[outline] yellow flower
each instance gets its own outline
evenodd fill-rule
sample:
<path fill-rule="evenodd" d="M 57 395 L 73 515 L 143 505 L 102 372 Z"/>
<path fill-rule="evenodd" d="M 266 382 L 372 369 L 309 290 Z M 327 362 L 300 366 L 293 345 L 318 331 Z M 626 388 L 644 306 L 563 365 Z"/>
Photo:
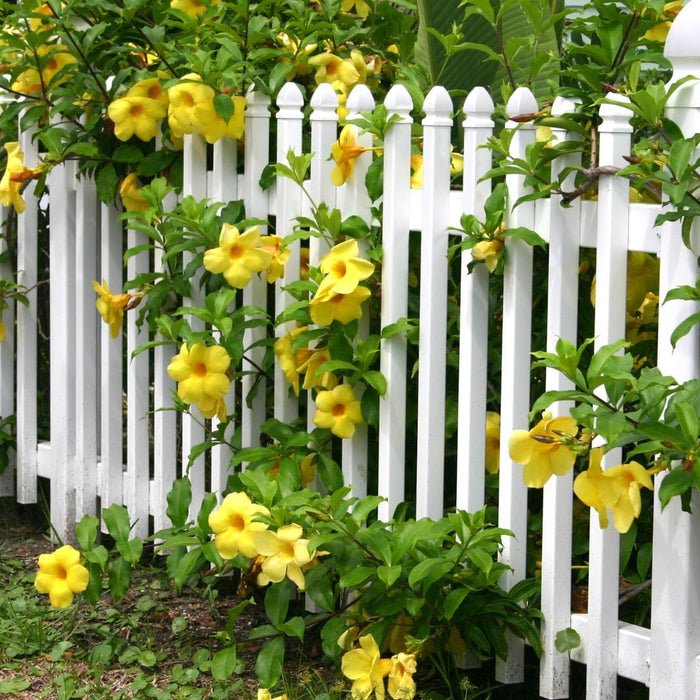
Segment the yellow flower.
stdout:
<path fill-rule="evenodd" d="M 43 18 L 53 18 L 54 16 L 53 12 L 48 4 L 49 3 L 44 3 L 33 9 L 32 12 L 34 16 L 28 20 L 30 31 L 35 32 L 39 30 L 44 31 L 51 28 L 52 24 Z"/>
<path fill-rule="evenodd" d="M 60 45 L 41 45 L 36 52 L 38 59 L 38 67 L 28 69 L 21 73 L 13 83 L 10 89 L 25 94 L 34 94 L 55 85 L 65 82 L 69 77 L 64 69 L 69 66 L 77 63 L 77 59 L 72 55 L 67 47 Z"/>
<path fill-rule="evenodd" d="M 256 546 L 258 553 L 266 557 L 262 564 L 262 569 L 258 579 L 259 585 L 265 585 L 270 582 L 281 582 L 286 576 L 297 585 L 300 590 L 304 590 L 305 582 L 302 567 L 310 563 L 315 556 L 315 552 L 309 553 L 308 548 L 309 539 L 302 539 L 303 528 L 296 524 L 281 526 L 276 533 L 268 530 L 258 533 L 256 539 Z"/>
<path fill-rule="evenodd" d="M 287 695 L 283 693 L 282 695 L 275 697 L 277 698 L 272 698 L 271 694 L 269 690 L 265 688 L 259 688 L 257 692 L 257 700 L 287 700 Z"/>
<path fill-rule="evenodd" d="M 411 173 L 410 184 L 411 189 L 422 189 L 423 185 L 423 175 L 424 159 L 422 154 L 412 154 L 410 160 Z"/>
<path fill-rule="evenodd" d="M 197 74 L 191 73 L 184 76 L 179 83 L 169 88 L 168 93 L 169 102 L 168 109 L 168 122 L 173 135 L 177 138 L 181 138 L 185 134 L 195 133 L 195 122 L 194 109 L 196 105 L 212 101 L 215 94 L 211 87 L 201 82 L 201 78 Z"/>
<path fill-rule="evenodd" d="M 654 328 L 650 329 L 641 330 L 644 326 L 649 326 L 657 322 L 659 298 L 656 294 L 649 292 L 637 311 L 632 314 L 628 313 L 626 321 L 626 338 L 629 342 L 636 343 L 646 340 L 650 340 L 656 338 L 656 331 Z"/>
<path fill-rule="evenodd" d="M 341 12 L 351 13 L 354 10 L 359 17 L 363 19 L 366 19 L 370 11 L 369 5 L 363 0 L 341 0 Z"/>
<path fill-rule="evenodd" d="M 665 4 L 660 19 L 664 20 L 650 29 L 643 35 L 643 39 L 664 42 L 668 34 L 673 20 L 683 7 L 685 0 L 675 0 Z"/>
<path fill-rule="evenodd" d="M 351 294 L 358 286 L 359 282 L 365 280 L 371 276 L 375 268 L 374 264 L 362 258 L 357 257 L 359 252 L 359 246 L 356 239 L 348 239 L 332 248 L 320 261 L 320 270 L 325 276 L 320 284 L 315 296 L 319 299 L 335 294 Z"/>
<path fill-rule="evenodd" d="M 316 475 L 316 467 L 314 462 L 315 456 L 314 454 L 307 454 L 301 461 L 299 465 L 301 477 L 302 488 L 306 488 L 314 479 Z"/>
<path fill-rule="evenodd" d="M 215 93 L 210 87 L 211 93 L 210 98 L 196 103 L 192 108 L 192 121 L 194 132 L 203 136 L 208 143 L 212 144 L 224 137 L 239 139 L 243 136 L 245 125 L 245 112 L 246 98 L 239 96 L 230 96 L 234 111 L 232 116 L 228 122 L 218 115 L 214 106 Z"/>
<path fill-rule="evenodd" d="M 300 366 L 305 363 L 310 354 L 308 347 L 298 348 L 295 353 L 292 350 L 293 341 L 303 332 L 308 330 L 308 326 L 304 326 L 295 329 L 277 339 L 274 344 L 274 353 L 280 362 L 280 366 L 288 382 L 292 385 L 295 395 L 299 396 L 299 390 Z"/>
<path fill-rule="evenodd" d="M 6 328 L 3 322 L 1 316 L 0 319 L 0 342 L 3 342 L 6 336 Z"/>
<path fill-rule="evenodd" d="M 21 190 L 24 183 L 36 175 L 38 171 L 28 168 L 24 166 L 24 154 L 20 147 L 18 142 L 6 142 L 5 149 L 7 153 L 7 162 L 5 171 L 0 182 L 0 201 L 4 206 L 8 206 L 12 205 L 18 214 L 24 212 L 26 204 L 21 195 Z"/>
<path fill-rule="evenodd" d="M 261 236 L 259 248 L 271 254 L 272 258 L 267 270 L 267 282 L 272 283 L 284 276 L 285 265 L 291 254 L 289 246 L 280 252 L 281 245 L 283 241 L 282 237 L 275 235 Z"/>
<path fill-rule="evenodd" d="M 312 420 L 317 427 L 324 429 L 330 429 L 333 434 L 342 439 L 351 438 L 355 432 L 355 426 L 364 422 L 360 402 L 356 399 L 355 394 L 351 386 L 347 384 L 341 384 L 330 390 L 319 392 L 315 400 L 317 410 Z"/>
<path fill-rule="evenodd" d="M 160 80 L 156 77 L 141 80 L 134 84 L 126 93 L 128 97 L 140 97 L 153 100 L 159 103 L 165 112 L 168 108 L 169 104 L 168 92 L 163 89 Z"/>
<path fill-rule="evenodd" d="M 167 368 L 168 376 L 178 383 L 177 390 L 178 395 L 184 402 L 198 404 L 202 402 L 205 407 L 209 407 L 211 400 L 222 399 L 229 389 L 230 381 L 226 373 L 230 365 L 230 358 L 226 350 L 220 345 L 207 346 L 202 342 L 193 344 L 189 349 L 184 342 L 178 355 L 173 357 Z"/>
<path fill-rule="evenodd" d="M 197 0 L 171 0 L 170 5 L 171 8 L 179 10 L 183 12 L 192 18 L 195 18 L 202 14 L 209 6 L 213 6 L 218 4 L 220 0 L 208 0 L 203 1 Z"/>
<path fill-rule="evenodd" d="M 323 363 L 332 359 L 328 348 L 322 348 L 311 351 L 306 361 L 298 365 L 297 369 L 300 374 L 304 373 L 304 380 L 302 388 L 308 390 L 317 387 L 322 387 L 325 389 L 332 389 L 338 384 L 338 380 L 335 374 L 329 371 L 324 371 L 319 375 L 318 370 Z"/>
<path fill-rule="evenodd" d="M 516 430 L 511 433 L 509 440 L 510 459 L 524 466 L 523 478 L 527 487 L 542 488 L 553 474 L 560 475 L 566 474 L 573 466 L 576 456 L 569 446 L 562 443 L 562 439 L 574 438 L 577 432 L 577 424 L 573 418 L 566 416 L 552 418 L 550 411 L 544 411 L 540 422 L 529 431 Z"/>
<path fill-rule="evenodd" d="M 257 226 L 247 229 L 242 235 L 232 224 L 224 223 L 221 230 L 218 247 L 205 251 L 203 259 L 204 267 L 212 273 L 222 273 L 229 285 L 235 288 L 242 288 L 246 286 L 254 273 L 267 269 L 273 259 L 270 253 L 258 247 L 260 240 L 260 234 Z"/>
<path fill-rule="evenodd" d="M 505 244 L 502 238 L 497 236 L 491 239 L 478 242 L 471 250 L 473 260 L 485 263 L 489 273 L 493 273 L 496 268 L 504 250 Z"/>
<path fill-rule="evenodd" d="M 145 97 L 127 95 L 113 101 L 108 108 L 108 116 L 114 124 L 114 134 L 120 141 L 127 141 L 135 134 L 141 141 L 148 142 L 157 135 L 159 121 L 165 117 L 166 111 L 161 101 Z"/>
<path fill-rule="evenodd" d="M 317 48 L 317 43 L 307 44 L 302 48 L 299 40 L 282 31 L 277 34 L 277 40 L 282 47 L 288 51 L 288 55 L 282 55 L 281 60 L 286 63 L 293 62 L 295 67 L 286 75 L 286 81 L 292 81 L 295 77 L 305 75 L 311 72 L 312 68 L 308 62 L 308 58 Z"/>
<path fill-rule="evenodd" d="M 377 644 L 372 635 L 368 634 L 360 638 L 359 643 L 361 648 L 349 651 L 343 655 L 341 665 L 342 673 L 349 679 L 353 681 L 351 691 L 353 699 L 368 700 L 374 691 L 375 699 L 384 700 L 385 692 L 384 677 L 388 675 L 392 668 L 392 659 L 382 659 Z"/>
<path fill-rule="evenodd" d="M 387 689 L 390 697 L 396 700 L 411 700 L 415 697 L 416 689 L 416 685 L 412 675 L 416 672 L 416 662 L 415 655 L 401 652 L 391 658 L 392 667 L 388 677 L 388 684 Z"/>
<path fill-rule="evenodd" d="M 487 473 L 495 474 L 499 472 L 500 452 L 500 416 L 497 412 L 487 411 L 486 416 L 486 438 L 485 461 L 485 465 Z"/>
<path fill-rule="evenodd" d="M 343 59 L 327 51 L 322 54 L 317 55 L 309 58 L 309 64 L 316 67 L 315 80 L 317 84 L 326 83 L 332 83 L 337 80 L 341 81 L 350 88 L 360 81 L 360 74 L 356 65 L 352 60 Z"/>
<path fill-rule="evenodd" d="M 234 559 L 239 553 L 248 558 L 254 558 L 258 553 L 256 546 L 256 536 L 268 528 L 268 524 L 256 520 L 259 515 L 269 515 L 269 510 L 264 506 L 253 503 L 245 492 L 232 492 L 226 496 L 220 506 L 210 513 L 208 519 L 209 525 L 215 535 L 214 545 L 224 559 Z"/>
<path fill-rule="evenodd" d="M 357 137 L 358 129 L 355 125 L 347 124 L 342 129 L 338 139 L 331 147 L 331 154 L 336 164 L 331 174 L 331 179 L 334 185 L 339 186 L 345 183 L 353 174 L 357 157 L 368 149 L 357 144 Z"/>
<path fill-rule="evenodd" d="M 641 513 L 641 501 L 640 488 L 644 487 L 653 490 L 653 483 L 649 472 L 641 465 L 633 460 L 628 464 L 615 466 L 603 471 L 600 466 L 603 453 L 602 448 L 591 449 L 588 469 L 577 476 L 574 483 L 574 492 L 583 503 L 597 510 L 601 527 L 605 528 L 609 524 L 606 510 L 611 509 L 615 528 L 621 533 L 626 533 L 634 520 Z"/>
<path fill-rule="evenodd" d="M 112 338 L 116 338 L 119 334 L 123 320 L 124 312 L 136 307 L 143 296 L 143 292 L 133 293 L 112 294 L 107 283 L 104 279 L 101 285 L 93 279 L 92 284 L 95 291 L 99 296 L 96 302 L 96 307 L 102 318 L 110 327 L 110 334 Z"/>
<path fill-rule="evenodd" d="M 344 325 L 362 317 L 361 304 L 371 296 L 371 292 L 367 287 L 359 286 L 349 294 L 336 294 L 332 296 L 326 295 L 320 298 L 315 297 L 310 301 L 309 309 L 312 320 L 317 326 L 329 326 L 335 319 Z"/>
<path fill-rule="evenodd" d="M 121 201 L 126 211 L 135 212 L 144 212 L 148 209 L 149 205 L 141 193 L 140 189 L 137 185 L 138 177 L 136 173 L 130 173 L 122 182 L 119 189 L 119 193 Z"/>
<path fill-rule="evenodd" d="M 225 422 L 227 415 L 227 407 L 223 398 L 205 397 L 196 404 L 203 417 L 207 419 L 212 419 L 215 415 L 220 422 Z"/>
<path fill-rule="evenodd" d="M 56 608 L 65 608 L 72 604 L 74 593 L 81 593 L 86 589 L 89 582 L 89 571 L 80 564 L 80 553 L 70 545 L 63 545 L 52 553 L 41 554 L 38 559 L 39 569 L 35 579 L 35 587 L 41 593 L 49 595 L 51 605 Z"/>

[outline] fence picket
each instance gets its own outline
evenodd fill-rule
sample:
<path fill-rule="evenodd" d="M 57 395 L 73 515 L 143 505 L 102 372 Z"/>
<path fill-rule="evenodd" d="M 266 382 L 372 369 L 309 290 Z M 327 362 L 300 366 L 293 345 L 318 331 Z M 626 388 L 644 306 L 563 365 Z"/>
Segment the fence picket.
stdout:
<path fill-rule="evenodd" d="M 385 138 L 382 249 L 383 247 L 381 323 L 383 329 L 407 316 L 408 294 L 409 210 L 406 204 L 410 195 L 411 111 L 413 104 L 407 89 L 401 85 L 395 85 L 389 91 L 384 102 L 389 119 L 395 115 L 399 118 L 388 127 Z M 403 333 L 381 340 L 380 370 L 387 380 L 387 391 L 379 406 L 378 457 L 378 494 L 386 498 L 379 506 L 379 519 L 388 520 L 405 497 L 405 471 L 407 343 Z"/>
<path fill-rule="evenodd" d="M 452 120 L 450 116 L 453 106 L 447 91 L 440 87 L 435 87 L 428 93 L 423 106 L 425 116 L 422 122 L 424 128 L 423 145 L 424 150 L 421 237 L 419 360 L 416 490 L 416 517 L 440 518 L 443 511 L 445 409 L 448 235 L 447 230 L 448 201 L 450 173 L 450 143 Z"/>
<path fill-rule="evenodd" d="M 533 257 L 532 247 L 521 240 L 509 238 L 506 246 L 508 255 L 504 271 L 502 354 L 501 383 L 501 437 L 499 479 L 499 526 L 511 530 L 515 536 L 504 538 L 502 558 L 513 570 L 504 575 L 501 584 L 508 589 L 525 577 L 527 528 L 527 489 L 523 483 L 521 467 L 511 461 L 508 451 L 508 437 L 513 430 L 528 428 L 530 364 Z M 524 649 L 522 641 L 509 634 L 509 653 L 506 661 L 497 660 L 496 677 L 502 682 L 521 682 L 524 674 Z M 506 112 L 510 117 L 536 112 L 538 108 L 533 94 L 527 88 L 517 88 L 506 105 Z M 529 121 L 519 125 L 512 138 L 511 155 L 516 158 L 524 158 L 527 146 L 535 141 L 535 128 Z M 507 227 L 534 227 L 534 204 L 526 201 L 511 210 L 506 223 Z M 506 178 L 510 208 L 528 191 L 523 176 L 510 174 Z M 506 128 L 514 128 L 517 124 L 509 119 Z"/>

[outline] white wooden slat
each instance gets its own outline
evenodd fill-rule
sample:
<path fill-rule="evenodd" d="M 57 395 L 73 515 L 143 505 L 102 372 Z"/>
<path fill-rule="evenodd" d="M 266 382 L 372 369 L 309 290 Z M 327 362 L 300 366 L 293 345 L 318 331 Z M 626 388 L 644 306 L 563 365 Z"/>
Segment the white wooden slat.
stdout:
<path fill-rule="evenodd" d="M 15 408 L 15 392 L 14 369 L 15 345 L 15 303 L 9 299 L 8 308 L 3 311 L 0 317 L 5 328 L 6 335 L 0 345 L 0 418 L 6 418 L 16 413 Z M 17 450 L 9 452 L 9 463 L 0 474 L 0 497 L 15 496 L 15 455 Z M 0 277 L 11 280 L 13 273 L 11 263 L 9 259 L 4 262 L 0 262 Z M 3 231 L 7 232 L 8 219 L 11 210 L 6 207 L 0 207 L 0 225 Z M 8 249 L 5 238 L 0 236 L 0 255 L 6 253 Z"/>
<path fill-rule="evenodd" d="M 205 435 L 197 407 L 192 406 L 191 410 L 196 417 L 181 415 L 182 445 L 182 464 L 183 476 L 189 476 L 192 489 L 192 499 L 189 515 L 191 519 L 196 516 L 205 493 L 205 454 L 199 455 L 188 469 L 189 456 L 193 447 L 203 442 Z M 199 200 L 207 198 L 207 145 L 203 138 L 197 135 L 186 135 L 184 140 L 183 185 L 183 197 L 190 195 Z M 183 306 L 203 306 L 203 296 L 199 286 L 199 275 L 195 275 L 191 283 L 191 297 L 183 300 Z M 195 317 L 189 317 L 189 323 L 194 330 L 203 330 L 203 323 Z M 191 254 L 183 254 L 183 265 L 186 266 L 191 260 Z"/>
<path fill-rule="evenodd" d="M 416 517 L 440 518 L 443 514 L 446 354 L 447 290 L 447 257 L 448 243 L 447 222 L 450 163 L 451 114 L 453 105 L 445 88 L 434 87 L 424 100 L 423 139 L 423 214 L 421 230 L 420 311 L 419 346 L 418 401 L 416 491 Z"/>
<path fill-rule="evenodd" d="M 213 145 L 213 166 L 210 195 L 212 199 L 224 203 L 238 200 L 238 180 L 237 176 L 238 162 L 238 151 L 239 141 L 223 137 Z M 213 447 L 211 451 L 211 491 L 220 493 L 225 489 L 232 453 L 230 446 L 222 444 Z M 235 407 L 236 385 L 233 381 L 229 391 L 224 398 L 227 408 L 227 414 L 233 414 Z M 227 428 L 227 438 L 230 439 L 235 429 L 235 425 L 232 421 Z M 216 415 L 212 420 L 212 429 L 216 430 L 220 424 Z"/>
<path fill-rule="evenodd" d="M 296 155 L 302 154 L 302 133 L 304 100 L 300 87 L 290 81 L 280 91 L 277 98 L 277 162 L 287 165 L 289 150 Z M 283 238 L 293 233 L 296 216 L 300 216 L 302 193 L 298 185 L 289 178 L 279 177 L 276 182 L 276 203 L 275 212 L 276 234 Z M 279 362 L 275 362 L 274 371 L 274 415 L 277 420 L 290 423 L 299 417 L 299 403 L 284 376 Z M 294 241 L 288 246 L 289 257 L 285 266 L 284 276 L 275 283 L 275 315 L 276 317 L 295 300 L 288 292 L 283 291 L 284 286 L 300 279 L 300 241 Z M 297 326 L 293 321 L 276 326 L 274 335 L 278 338 L 292 331 Z"/>
<path fill-rule="evenodd" d="M 617 645 L 619 534 L 612 528 L 600 529 L 598 517 L 592 510 L 590 529 L 588 621 L 588 667 L 586 691 L 588 698 L 612 698 L 616 697 Z M 628 229 L 629 193 L 627 180 L 608 175 L 600 178 L 598 185 L 598 233 L 596 263 L 595 349 L 625 337 L 627 240 L 624 234 Z M 623 156 L 629 153 L 631 128 L 629 121 L 632 112 L 624 106 L 613 104 L 603 104 L 600 111 L 602 123 L 599 127 L 599 162 L 601 166 L 625 166 Z M 617 448 L 608 452 L 603 459 L 603 468 L 622 463 L 621 449 Z"/>
<path fill-rule="evenodd" d="M 547 698 L 563 698 L 569 695 L 569 654 L 557 652 L 555 644 L 556 633 L 569 626 L 571 603 L 570 595 L 571 575 L 573 471 L 566 475 L 550 479 L 544 488 L 543 498 L 541 603 L 544 619 L 541 629 L 543 644 L 543 653 L 540 664 L 540 695 Z M 547 323 L 547 352 L 555 352 L 557 341 L 561 338 L 577 344 L 578 279 L 580 200 L 576 200 L 568 207 L 563 207 L 559 197 L 552 197 L 550 206 L 548 288 L 557 292 L 548 294 Z M 565 168 L 580 165 L 580 154 L 568 154 L 552 162 L 552 181 L 556 181 Z M 574 387 L 561 373 L 546 369 L 546 390 L 564 390 Z M 571 99 L 557 98 L 552 106 L 552 116 L 574 113 L 577 104 Z M 560 129 L 552 129 L 555 144 L 566 141 L 578 140 L 578 136 Z M 554 415 L 568 415 L 572 402 L 561 402 L 552 406 Z M 563 190 L 573 190 L 575 175 L 573 171 L 564 179 Z"/>
<path fill-rule="evenodd" d="M 483 507 L 485 494 L 485 443 L 488 341 L 489 274 L 485 264 L 475 265 L 470 273 L 468 266 L 473 260 L 470 249 L 461 254 L 459 371 L 456 506 L 471 513 Z M 491 166 L 491 152 L 483 147 L 492 133 L 494 124 L 491 116 L 494 110 L 493 102 L 485 88 L 477 87 L 472 90 L 465 101 L 463 197 L 464 212 L 483 220 L 484 204 L 492 187 L 489 180 L 479 181 Z"/>
<path fill-rule="evenodd" d="M 80 519 L 84 515 L 95 515 L 97 508 L 97 450 L 98 428 L 97 394 L 98 382 L 98 316 L 95 307 L 92 283 L 97 274 L 97 252 L 98 242 L 94 232 L 98 229 L 98 201 L 94 182 L 84 176 L 76 183 L 76 242 L 75 277 L 76 401 L 75 409 L 76 419 L 75 469 L 76 473 L 76 518 Z"/>
<path fill-rule="evenodd" d="M 26 203 L 26 209 L 17 221 L 17 258 L 18 282 L 27 288 L 27 306 L 18 303 L 15 308 L 16 322 L 16 335 L 15 339 L 17 351 L 16 366 L 16 427 L 17 499 L 19 503 L 34 503 L 37 499 L 37 409 L 38 392 L 37 361 L 37 291 L 35 287 L 38 280 L 38 203 L 32 186 L 24 190 L 23 196 Z M 26 167 L 34 167 L 38 162 L 38 143 L 34 139 L 34 130 L 20 131 L 19 138 L 20 147 L 24 154 Z M 8 318 L 5 323 L 9 331 Z"/>
<path fill-rule="evenodd" d="M 342 441 L 342 467 L 345 484 L 352 486 L 352 495 L 361 498 L 367 495 L 368 443 L 368 427 L 366 423 L 358 424 L 353 438 Z M 344 186 L 340 188 L 338 195 L 338 205 L 344 217 L 352 215 L 362 217 L 367 223 L 371 222 L 371 202 L 365 186 L 365 176 L 373 158 L 373 151 L 366 151 L 357 157 L 353 175 Z M 354 87 L 347 100 L 348 114 L 346 120 L 353 120 L 359 118 L 363 112 L 370 112 L 374 109 L 375 103 L 369 88 L 361 84 Z M 368 309 L 369 301 L 364 304 L 364 313 L 358 324 L 358 338 L 366 338 L 370 333 Z M 358 133 L 357 140 L 359 146 L 369 148 L 373 147 L 373 135 Z M 354 387 L 356 399 L 361 400 L 364 387 L 359 384 Z M 366 241 L 359 241 L 360 256 L 366 252 Z"/>
<path fill-rule="evenodd" d="M 413 104 L 407 89 L 401 85 L 395 85 L 389 91 L 384 102 L 388 117 L 399 117 L 387 129 L 384 147 L 384 180 L 382 245 L 383 249 L 382 268 L 381 325 L 383 329 L 407 316 L 408 292 L 408 250 L 410 219 L 407 205 L 410 185 L 411 119 L 410 114 Z M 378 457 L 378 495 L 387 498 L 379 507 L 379 519 L 386 521 L 391 518 L 397 506 L 405 500 L 406 429 L 407 355 L 406 338 L 402 333 L 381 341 L 380 370 L 387 380 L 387 391 L 379 406 Z"/>
<path fill-rule="evenodd" d="M 528 428 L 532 295 L 532 247 L 520 240 L 509 238 L 506 245 L 507 258 L 504 271 L 501 387 L 501 435 L 499 481 L 499 526 L 511 530 L 515 537 L 504 537 L 502 560 L 512 568 L 501 579 L 501 584 L 508 590 L 525 576 L 527 531 L 527 490 L 522 479 L 522 467 L 511 461 L 508 450 L 508 438 L 514 429 Z M 524 671 L 524 649 L 522 640 L 508 635 L 509 653 L 506 661 L 498 660 L 496 667 L 496 680 L 509 683 L 522 682 Z M 537 111 L 537 102 L 529 89 L 517 88 L 506 105 L 507 115 L 512 116 Z M 523 158 L 527 145 L 535 141 L 535 129 L 531 123 L 524 123 L 515 131 L 511 144 L 511 156 Z M 507 221 L 507 227 L 523 226 L 531 229 L 534 224 L 534 205 L 526 201 L 510 211 Z M 511 174 L 506 177 L 510 208 L 527 191 L 523 177 Z M 514 128 L 517 124 L 509 120 L 505 127 Z"/>
<path fill-rule="evenodd" d="M 268 220 L 268 194 L 260 185 L 260 177 L 269 160 L 270 122 L 270 98 L 251 89 L 247 96 L 245 139 L 245 166 L 243 192 L 247 216 Z M 266 421 L 266 392 L 267 382 L 260 372 L 264 364 L 265 348 L 261 346 L 250 347 L 265 339 L 267 331 L 265 325 L 246 329 L 243 339 L 245 352 L 241 369 L 246 372 L 241 381 L 241 403 L 247 406 L 249 393 L 255 388 L 256 393 L 249 407 L 243 413 L 241 420 L 241 437 L 243 446 L 255 446 L 260 444 L 262 424 Z M 267 282 L 263 273 L 253 277 L 243 290 L 243 304 L 267 309 Z M 267 232 L 267 226 L 260 226 L 260 234 L 264 236 Z"/>
<path fill-rule="evenodd" d="M 334 165 L 333 161 L 329 160 L 332 145 L 337 139 L 337 117 L 338 98 L 330 84 L 324 83 L 316 88 L 310 102 L 312 110 L 310 116 L 311 141 L 310 145 L 311 153 L 315 155 L 311 162 L 308 190 L 313 206 L 317 206 L 324 201 L 331 209 L 335 207 L 336 199 L 336 189 L 331 180 L 331 175 Z M 309 240 L 309 265 L 317 267 L 321 258 L 330 248 L 328 242 L 312 236 Z M 309 400 L 307 410 L 307 423 L 309 432 L 315 429 L 312 419 L 316 411 L 315 403 Z"/>
<path fill-rule="evenodd" d="M 100 438 L 99 443 L 100 465 L 98 472 L 98 491 L 101 497 L 101 506 L 105 508 L 123 502 L 123 478 L 124 460 L 123 455 L 124 435 L 123 366 L 123 338 L 121 333 L 115 338 L 111 338 L 109 326 L 100 320 Z M 100 281 L 105 280 L 114 294 L 122 289 L 123 267 L 122 262 L 123 228 L 118 219 L 119 211 L 113 204 L 102 204 L 100 220 Z"/>
<path fill-rule="evenodd" d="M 51 338 L 49 358 L 50 364 L 50 390 L 51 394 L 50 421 L 52 461 L 50 517 L 57 534 L 63 541 L 71 541 L 75 519 L 75 477 L 74 468 L 75 446 L 75 321 L 74 303 L 75 217 L 75 175 L 71 164 L 62 164 L 53 168 L 47 179 L 51 195 L 49 251 L 51 284 L 50 289 L 50 320 Z"/>
<path fill-rule="evenodd" d="M 659 497 L 655 498 L 653 544 L 653 564 L 650 699 L 657 700 L 668 697 L 689 699 L 698 697 L 700 686 L 698 655 L 700 651 L 700 602 L 697 591 L 697 582 L 700 578 L 700 554 L 697 547 L 700 537 L 700 500 L 696 491 L 691 502 L 692 514 L 682 512 L 677 497 L 660 513 Z M 700 5 L 697 1 L 686 4 L 676 18 L 668 35 L 664 53 L 673 65 L 672 83 L 683 79 L 687 81 L 669 97 L 666 107 L 666 116 L 677 124 L 687 138 L 700 131 L 700 82 L 696 79 L 700 72 L 700 59 L 698 55 L 697 28 L 700 22 Z M 696 324 L 688 334 L 677 343 L 675 350 L 670 346 L 670 336 L 674 328 L 690 314 L 699 310 L 700 305 L 689 301 L 673 300 L 660 305 L 658 329 L 658 367 L 662 373 L 672 375 L 679 382 L 700 376 L 700 328 Z M 697 257 L 700 252 L 700 227 L 695 219 L 691 236 L 692 251 L 683 246 L 678 228 L 670 223 L 662 226 L 660 248 L 660 297 L 662 301 L 670 288 L 685 284 L 694 286 L 699 274 Z M 663 478 L 657 475 L 655 482 L 657 492 Z"/>

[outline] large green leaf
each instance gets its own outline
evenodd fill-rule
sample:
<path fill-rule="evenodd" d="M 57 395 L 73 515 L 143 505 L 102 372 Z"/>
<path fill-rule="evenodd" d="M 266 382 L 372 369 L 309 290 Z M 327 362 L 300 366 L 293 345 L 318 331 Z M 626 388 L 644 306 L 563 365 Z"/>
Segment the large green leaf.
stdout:
<path fill-rule="evenodd" d="M 477 50 L 461 51 L 447 58 L 445 50 L 436 36 L 430 34 L 430 28 L 443 35 L 450 34 L 455 23 L 463 35 L 462 41 L 486 44 L 494 50 L 498 50 L 496 35 L 488 22 L 481 17 L 475 16 L 464 23 L 464 10 L 460 8 L 460 0 L 418 0 L 417 6 L 419 19 L 419 27 L 416 48 L 416 61 L 426 72 L 431 86 L 440 84 L 450 91 L 457 90 L 468 91 L 478 85 L 486 86 L 490 85 L 496 73 L 497 66 L 495 62 L 485 60 L 485 54 Z"/>

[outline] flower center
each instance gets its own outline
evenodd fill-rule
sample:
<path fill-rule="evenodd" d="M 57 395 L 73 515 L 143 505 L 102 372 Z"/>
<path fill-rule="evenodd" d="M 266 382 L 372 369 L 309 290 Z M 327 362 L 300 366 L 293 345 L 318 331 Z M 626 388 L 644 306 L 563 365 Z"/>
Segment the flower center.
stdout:
<path fill-rule="evenodd" d="M 294 558 L 294 547 L 292 543 L 285 543 L 282 547 L 280 552 L 284 558 L 291 560 L 295 559 Z"/>
<path fill-rule="evenodd" d="M 131 117 L 138 117 L 142 115 L 144 110 L 142 105 L 132 105 L 130 109 L 129 113 Z"/>
<path fill-rule="evenodd" d="M 153 85 L 147 90 L 147 94 L 149 98 L 156 100 L 160 99 L 162 95 L 162 91 L 160 85 Z"/>
<path fill-rule="evenodd" d="M 346 410 L 346 406 L 343 404 L 339 403 L 334 406 L 332 410 L 332 414 L 336 417 L 341 417 L 345 415 Z"/>
<path fill-rule="evenodd" d="M 340 278 L 345 276 L 346 272 L 346 266 L 345 262 L 341 260 L 337 262 L 332 266 L 331 271 L 333 275 Z"/>
<path fill-rule="evenodd" d="M 49 61 L 46 65 L 46 70 L 51 71 L 56 71 L 58 67 L 58 66 L 57 62 L 55 58 L 53 58 L 49 60 Z"/>
<path fill-rule="evenodd" d="M 59 579 L 64 580 L 67 578 L 67 572 L 65 568 L 59 566 L 56 571 L 55 577 Z"/>
<path fill-rule="evenodd" d="M 195 376 L 200 377 L 204 377 L 207 373 L 207 368 L 205 364 L 201 362 L 195 364 L 192 368 L 192 372 Z"/>
<path fill-rule="evenodd" d="M 193 96 L 190 93 L 186 92 L 182 95 L 182 100 L 183 104 L 187 107 L 191 107 L 195 104 Z"/>
<path fill-rule="evenodd" d="M 244 251 L 239 245 L 235 245 L 231 247 L 229 253 L 231 260 L 237 260 L 244 256 Z"/>
<path fill-rule="evenodd" d="M 239 515 L 235 515 L 230 518 L 230 528 L 238 532 L 243 532 L 245 529 L 245 520 Z"/>

